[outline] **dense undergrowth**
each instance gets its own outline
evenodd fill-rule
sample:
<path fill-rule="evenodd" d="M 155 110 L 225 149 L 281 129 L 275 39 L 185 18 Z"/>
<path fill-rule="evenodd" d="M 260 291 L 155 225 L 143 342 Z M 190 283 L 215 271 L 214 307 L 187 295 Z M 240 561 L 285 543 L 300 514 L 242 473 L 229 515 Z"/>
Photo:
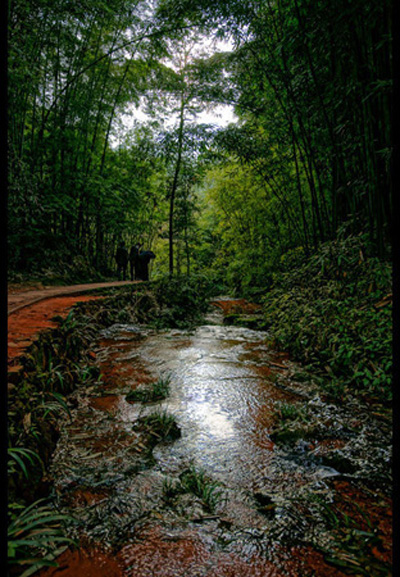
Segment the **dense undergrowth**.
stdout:
<path fill-rule="evenodd" d="M 275 275 L 273 287 L 264 298 L 265 323 L 273 338 L 275 346 L 288 352 L 294 360 L 301 362 L 312 374 L 313 379 L 318 381 L 327 393 L 339 399 L 356 394 L 367 400 L 387 403 L 392 400 L 392 284 L 390 263 L 378 259 L 370 254 L 365 237 L 361 236 L 342 237 L 324 244 L 314 256 L 306 258 L 300 253 L 294 255 L 286 271 Z"/>
<path fill-rule="evenodd" d="M 102 274 L 94 267 L 88 263 L 87 259 L 80 255 L 72 256 L 67 253 L 57 252 L 53 251 L 51 256 L 46 254 L 41 253 L 36 258 L 42 257 L 40 261 L 30 268 L 20 270 L 8 268 L 8 282 L 11 284 L 22 284 L 26 285 L 41 284 L 48 286 L 62 286 L 78 283 L 103 282 L 116 279 L 116 273 L 113 277 L 112 271 L 107 271 L 109 274 Z"/>
<path fill-rule="evenodd" d="M 42 332 L 21 358 L 22 369 L 16 382 L 9 388 L 8 401 L 8 429 L 9 527 L 8 532 L 10 575 L 22 575 L 26 577 L 39 567 L 54 564 L 53 560 L 62 547 L 70 544 L 71 540 L 64 536 L 61 524 L 73 521 L 56 513 L 51 499 L 52 484 L 47 472 L 52 453 L 58 440 L 60 417 L 70 415 L 68 395 L 78 387 L 90 386 L 102 380 L 91 349 L 101 329 L 116 323 L 146 323 L 156 327 L 188 327 L 200 321 L 207 307 L 211 285 L 206 281 L 193 278 L 189 280 L 180 279 L 170 283 L 164 280 L 112 290 L 110 295 L 101 300 L 95 300 L 76 304 L 65 320 L 58 316 L 59 326 L 55 329 Z"/>

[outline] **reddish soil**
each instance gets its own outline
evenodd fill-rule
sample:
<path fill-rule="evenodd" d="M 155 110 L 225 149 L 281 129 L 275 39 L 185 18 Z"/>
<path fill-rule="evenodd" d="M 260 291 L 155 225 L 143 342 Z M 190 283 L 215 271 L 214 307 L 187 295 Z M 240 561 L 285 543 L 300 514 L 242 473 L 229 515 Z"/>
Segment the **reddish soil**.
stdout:
<path fill-rule="evenodd" d="M 281 561 L 274 563 L 256 556 L 250 559 L 244 559 L 235 554 L 216 550 L 212 551 L 194 531 L 188 530 L 178 538 L 164 534 L 156 527 L 149 530 L 143 531 L 137 537 L 136 542 L 125 546 L 115 555 L 91 546 L 81 547 L 79 551 L 67 550 L 57 559 L 60 568 L 51 568 L 40 571 L 40 577 L 75 577 L 79 575 L 87 577 L 187 577 L 198 575 L 209 577 L 299 577 L 303 575 L 312 575 L 316 577 L 345 577 L 349 575 L 326 563 L 322 555 L 309 548 L 293 548 L 289 551 L 284 552 Z"/>
<path fill-rule="evenodd" d="M 300 577 L 303 575 L 308 575 L 316 577 L 348 577 L 348 573 L 344 573 L 336 567 L 328 564 L 325 560 L 323 554 L 316 551 L 310 547 L 300 547 L 291 549 L 291 558 L 286 561 L 285 566 L 287 570 L 286 577 Z"/>
<path fill-rule="evenodd" d="M 76 302 L 83 302 L 104 297 L 93 295 L 82 295 L 82 293 L 98 289 L 134 284 L 141 281 L 113 281 L 115 282 L 95 283 L 54 287 L 44 286 L 39 283 L 24 286 L 18 285 L 9 285 L 8 290 L 8 364 L 12 366 L 18 365 L 17 359 L 26 348 L 31 344 L 39 332 L 48 328 L 53 328 L 57 326 L 51 319 L 56 316 L 65 316 Z"/>
<path fill-rule="evenodd" d="M 44 286 L 40 284 L 32 286 L 26 286 L 10 285 L 8 288 L 8 315 L 13 313 L 22 308 L 43 300 L 59 296 L 76 295 L 97 289 L 117 287 L 136 283 L 142 281 L 114 281 L 112 282 L 95 283 L 65 286 Z"/>
<path fill-rule="evenodd" d="M 63 499 L 64 503 L 68 504 L 71 507 L 84 507 L 89 506 L 102 500 L 108 496 L 108 492 L 100 490 L 96 492 L 90 489 L 83 489 L 79 488 L 67 494 Z"/>
<path fill-rule="evenodd" d="M 96 548 L 89 549 L 81 548 L 76 551 L 66 550 L 57 560 L 59 567 L 45 569 L 40 572 L 40 577 L 58 577 L 62 575 L 64 577 L 123 577 L 124 573 L 120 564 L 112 554 L 108 554 Z"/>
<path fill-rule="evenodd" d="M 133 389 L 139 384 L 148 384 L 154 381 L 154 377 L 150 373 L 146 367 L 137 359 L 130 359 L 129 363 L 124 362 L 123 355 L 125 348 L 129 353 L 132 349 L 132 341 L 120 341 L 118 345 L 118 351 L 109 354 L 107 359 L 101 363 L 101 370 L 104 380 L 104 384 L 103 389 L 106 390 L 114 387 L 114 382 L 124 383 L 129 382 Z M 99 342 L 99 348 L 106 348 L 110 342 L 106 339 Z M 116 341 L 111 341 L 114 345 Z"/>
<path fill-rule="evenodd" d="M 334 483 L 336 493 L 335 500 L 335 504 L 338 510 L 344 515 L 350 517 L 356 528 L 367 533 L 373 533 L 377 534 L 376 542 L 366 547 L 370 554 L 375 558 L 377 562 L 381 562 L 391 565 L 392 561 L 393 531 L 393 504 L 391 499 L 380 494 L 379 491 L 371 491 L 365 488 L 362 489 L 348 481 L 341 480 Z"/>
<path fill-rule="evenodd" d="M 49 328 L 55 328 L 58 324 L 51 320 L 56 316 L 60 316 L 65 317 L 73 305 L 78 302 L 84 302 L 90 300 L 105 298 L 104 297 L 92 295 L 80 295 L 54 298 L 35 303 L 29 306 L 25 306 L 12 314 L 8 317 L 8 364 L 16 365 L 16 360 L 22 353 L 36 338 L 39 332 Z"/>
<path fill-rule="evenodd" d="M 253 314 L 261 310 L 261 305 L 250 303 L 244 299 L 237 299 L 235 300 L 226 300 L 211 301 L 211 304 L 218 307 L 223 311 L 224 315 L 235 314 Z"/>
<path fill-rule="evenodd" d="M 115 395 L 108 395 L 103 397 L 95 397 L 90 400 L 90 404 L 94 409 L 103 411 L 108 412 L 115 413 L 117 409 L 117 405 L 119 400 L 119 396 Z"/>

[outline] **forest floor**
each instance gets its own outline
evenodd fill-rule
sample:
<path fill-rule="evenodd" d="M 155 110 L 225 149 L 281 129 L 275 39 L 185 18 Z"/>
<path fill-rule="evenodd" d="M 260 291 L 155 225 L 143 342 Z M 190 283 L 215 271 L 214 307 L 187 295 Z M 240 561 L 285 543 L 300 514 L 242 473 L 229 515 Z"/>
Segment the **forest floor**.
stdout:
<path fill-rule="evenodd" d="M 105 377 L 100 389 L 78 390 L 74 417 L 65 430 L 59 446 L 53 473 L 60 499 L 84 524 L 88 546 L 66 551 L 59 560 L 61 568 L 43 570 L 43 577 L 55 575 L 61 570 L 66 576 L 81 574 L 105 577 L 207 575 L 207 577 L 324 575 L 324 577 L 343 577 L 350 568 L 357 575 L 391 576 L 391 501 L 371 478 L 371 486 L 358 479 L 358 467 L 364 474 L 361 477 L 370 477 L 364 446 L 381 450 L 379 423 L 373 423 L 372 416 L 352 407 L 351 418 L 314 397 L 314 390 L 309 391 L 311 396 L 299 396 L 305 384 L 291 382 L 292 365 L 286 355 L 275 353 L 264 342 L 266 335 L 238 327 L 216 326 L 199 327 L 196 332 L 173 330 L 159 335 L 149 329 L 116 325 L 114 330 L 104 331 L 93 353 Z M 8 287 L 8 362 L 10 375 L 19 370 L 19 357 L 43 329 L 58 326 L 53 317 L 66 316 L 76 302 L 105 298 L 90 291 L 132 284 L 129 280 L 67 287 Z M 175 408 L 184 430 L 183 441 L 161 444 L 147 453 L 144 434 L 131 429 L 138 410 L 140 414 L 147 409 L 141 403 L 128 403 L 125 393 L 152 382 L 161 375 L 175 373 L 166 408 Z M 309 405 L 307 416 L 315 427 L 323 425 L 323 436 L 314 439 L 312 434 L 306 441 L 289 438 L 290 451 L 265 437 L 266 423 L 273 430 L 273 422 L 265 421 L 277 402 Z M 308 500 L 308 488 L 323 500 L 328 493 L 333 497 L 327 514 L 332 514 L 332 530 L 327 532 L 326 548 L 337 554 L 336 562 L 327 564 L 321 551 L 287 542 L 284 533 L 279 546 L 266 562 L 263 555 L 272 545 L 265 537 L 285 530 L 296 535 L 312 529 L 316 523 L 316 504 Z M 173 493 L 174 483 L 179 486 L 188 456 L 198 457 L 198 464 L 219 481 L 210 490 L 219 485 L 223 497 L 210 514 L 200 499 L 179 492 L 166 500 L 167 487 Z M 259 307 L 241 300 L 224 299 L 211 302 L 225 316 L 239 311 L 248 315 L 256 313 Z M 226 462 L 233 466 L 223 468 L 222 474 L 212 459 L 218 454 L 217 465 L 226 444 Z M 225 405 L 228 400 L 227 383 L 237 383 L 237 388 L 231 391 L 232 411 L 227 412 Z M 73 477 L 81 474 L 80 461 L 85 471 L 83 485 Z M 104 536 L 114 549 L 113 553 L 101 546 Z M 210 381 L 210 395 L 204 394 L 205 380 Z M 221 387 L 221 404 L 217 411 L 218 385 Z M 199 440 L 188 434 L 201 430 Z M 80 470 L 71 473 L 71 462 Z M 239 400 L 243 410 L 234 412 Z M 154 464 L 145 460 L 154 456 Z M 121 548 L 121 539 L 128 544 Z"/>

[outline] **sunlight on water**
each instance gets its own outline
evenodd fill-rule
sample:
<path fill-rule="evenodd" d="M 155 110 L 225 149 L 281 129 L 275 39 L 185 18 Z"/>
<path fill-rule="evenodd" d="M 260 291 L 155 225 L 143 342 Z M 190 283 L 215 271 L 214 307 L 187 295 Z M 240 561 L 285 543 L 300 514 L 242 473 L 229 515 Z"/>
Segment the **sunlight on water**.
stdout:
<path fill-rule="evenodd" d="M 187 407 L 191 418 L 196 422 L 201 430 L 207 435 L 212 437 L 221 438 L 233 437 L 235 434 L 234 428 L 227 415 L 223 414 L 220 407 L 215 407 L 210 404 L 212 403 L 206 403 L 199 401 L 201 402 L 194 402 Z"/>

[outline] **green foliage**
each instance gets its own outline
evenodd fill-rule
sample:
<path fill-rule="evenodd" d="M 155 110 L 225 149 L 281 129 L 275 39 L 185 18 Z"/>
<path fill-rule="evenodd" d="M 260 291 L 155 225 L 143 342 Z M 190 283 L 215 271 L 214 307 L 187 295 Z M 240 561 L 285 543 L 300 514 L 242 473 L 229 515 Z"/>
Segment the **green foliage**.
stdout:
<path fill-rule="evenodd" d="M 290 353 L 293 358 L 306 364 L 315 376 L 319 378 L 328 392 L 339 398 L 356 391 L 367 397 L 388 401 L 392 399 L 391 379 L 392 355 L 391 272 L 390 265 L 368 255 L 363 237 L 349 237 L 325 244 L 313 257 L 307 260 L 302 259 L 298 267 L 276 275 L 274 288 L 264 298 L 264 310 L 265 318 L 276 344 Z"/>
<path fill-rule="evenodd" d="M 204 471 L 200 470 L 197 470 L 192 466 L 180 475 L 180 479 L 183 491 L 191 493 L 200 498 L 202 502 L 208 511 L 213 512 L 215 508 L 221 499 L 221 490 L 218 489 L 219 484 L 208 479 Z"/>
<path fill-rule="evenodd" d="M 59 422 L 62 415 L 71 416 L 67 395 L 79 386 L 93 386 L 99 382 L 100 376 L 97 366 L 92 364 L 90 354 L 91 346 L 100 329 L 118 321 L 120 310 L 130 311 L 129 319 L 136 321 L 135 311 L 140 308 L 140 318 L 145 319 L 147 314 L 151 314 L 155 306 L 155 300 L 147 290 L 128 288 L 117 293 L 119 298 L 114 295 L 105 299 L 81 303 L 72 309 L 66 319 L 56 318 L 59 324 L 57 328 L 42 333 L 23 358 L 24 372 L 18 385 L 9 391 L 8 430 L 10 446 L 8 450 L 9 498 L 10 509 L 9 544 L 10 563 L 21 565 L 23 571 L 27 564 L 31 567 L 24 573 L 26 577 L 42 566 L 55 564 L 53 560 L 60 551 L 59 547 L 73 543 L 65 535 L 61 522 L 68 520 L 62 516 L 55 515 L 51 508 L 34 503 L 39 491 L 43 491 L 42 478 L 47 468 L 59 434 Z M 157 438 L 162 434 L 168 439 L 180 434 L 172 418 L 161 416 L 150 423 Z M 168 378 L 164 378 L 155 383 L 154 392 L 157 397 L 168 389 Z"/>
<path fill-rule="evenodd" d="M 251 298 L 255 297 L 270 284 L 271 276 L 270 271 L 280 254 L 275 230 L 270 214 L 276 211 L 275 203 L 269 197 L 261 179 L 246 167 L 242 167 L 237 163 L 231 162 L 222 167 L 209 171 L 204 182 L 205 198 L 201 223 L 208 234 L 203 233 L 206 241 L 210 245 L 208 251 L 208 262 L 204 259 L 204 266 L 218 275 L 217 280 L 224 282 L 234 294 Z"/>
<path fill-rule="evenodd" d="M 175 497 L 183 492 L 182 486 L 179 480 L 172 478 L 168 477 L 164 479 L 162 488 L 164 501 L 168 504 L 173 504 Z"/>
<path fill-rule="evenodd" d="M 136 389 L 130 392 L 126 396 L 126 400 L 130 402 L 135 401 L 139 401 L 145 403 L 149 403 L 154 402 L 165 399 L 168 395 L 170 386 L 171 378 L 172 377 L 169 376 L 165 377 L 160 377 L 157 381 L 153 383 L 148 387 L 144 388 Z"/>
<path fill-rule="evenodd" d="M 310 0 L 292 0 L 282 3 L 217 0 L 210 5 L 203 0 L 162 0 L 150 8 L 146 1 L 115 0 L 111 3 L 95 0 L 83 10 L 64 0 L 34 4 L 22 0 L 10 3 L 8 36 L 9 56 L 9 275 L 38 273 L 49 283 L 78 282 L 115 274 L 114 252 L 120 236 L 129 244 L 141 240 L 149 247 L 169 248 L 169 271 L 220 270 L 219 278 L 244 295 L 269 284 L 271 271 L 285 252 L 302 246 L 306 254 L 335 235 L 342 222 L 350 217 L 353 231 L 366 230 L 378 255 L 389 250 L 392 220 L 392 181 L 390 177 L 392 141 L 392 48 L 390 3 L 360 0 L 313 4 Z M 233 104 L 240 121 L 220 130 L 191 121 L 205 106 Z M 206 35 L 231 40 L 232 50 L 213 54 L 203 48 L 193 54 L 193 45 Z M 130 132 L 123 126 L 122 115 L 144 101 L 152 119 L 145 123 L 135 122 Z M 206 194 L 211 199 L 215 218 L 198 215 Z M 176 120 L 166 129 L 164 120 Z"/>
<path fill-rule="evenodd" d="M 106 299 L 86 302 L 74 307 L 66 319 L 56 318 L 59 324 L 57 328 L 41 333 L 36 341 L 29 347 L 21 361 L 24 367 L 23 375 L 18 385 L 9 391 L 8 429 L 10 446 L 10 463 L 13 473 L 9 489 L 11 498 L 22 490 L 33 499 L 40 485 L 43 471 L 47 466 L 58 437 L 60 416 L 70 416 L 68 396 L 76 387 L 94 385 L 99 382 L 100 376 L 98 367 L 92 363 L 90 355 L 91 346 L 100 329 L 117 321 L 119 313 L 122 309 L 130 311 L 130 319 L 137 321 L 134 312 L 139 302 L 143 304 L 142 315 L 151 309 L 155 302 L 142 293 L 129 290 L 121 291 L 120 300 L 113 297 Z M 40 457 L 38 463 L 32 461 L 34 452 Z M 22 474 L 26 477 L 29 471 L 29 483 L 23 481 Z"/>
<path fill-rule="evenodd" d="M 163 37 L 151 41 L 148 20 L 141 8 L 144 2 L 134 6 L 129 0 L 116 0 L 111 3 L 95 1 L 83 11 L 62 0 L 52 3 L 39 3 L 34 6 L 23 0 L 10 3 L 8 38 L 10 51 L 9 74 L 10 153 L 9 158 L 10 189 L 9 206 L 9 272 L 37 273 L 46 279 L 46 284 L 92 280 L 114 271 L 113 257 L 118 235 L 123 233 L 130 243 L 136 234 L 147 234 L 149 239 L 158 226 L 157 204 L 161 204 L 162 171 L 148 133 L 146 147 L 142 146 L 140 130 L 130 142 L 122 142 L 118 152 L 111 144 L 118 115 L 123 106 L 130 102 L 138 103 L 156 69 L 157 57 L 165 54 Z"/>
<path fill-rule="evenodd" d="M 222 498 L 222 492 L 219 488 L 220 484 L 212 481 L 208 478 L 203 470 L 198 470 L 192 465 L 180 474 L 179 479 L 165 478 L 163 485 L 163 493 L 164 499 L 168 504 L 172 504 L 178 495 L 186 493 L 191 493 L 200 499 L 208 512 L 213 512 Z"/>
<path fill-rule="evenodd" d="M 202 318 L 208 307 L 208 302 L 211 295 L 215 289 L 211 279 L 205 275 L 196 274 L 189 277 L 184 276 L 178 277 L 172 277 L 166 276 L 154 282 L 154 291 L 160 307 L 160 312 L 157 318 L 154 322 L 157 328 L 171 327 L 186 328 L 198 323 Z"/>
<path fill-rule="evenodd" d="M 358 516 L 361 520 L 357 520 L 352 516 L 340 510 L 336 505 L 327 503 L 314 494 L 313 499 L 320 507 L 325 522 L 329 528 L 333 530 L 333 540 L 328 547 L 320 547 L 327 561 L 333 565 L 351 574 L 369 576 L 386 577 L 392 573 L 390 565 L 385 561 L 377 559 L 374 550 L 382 548 L 382 541 L 379 528 L 373 526 L 367 512 L 362 510 L 355 501 L 351 503 L 357 510 Z"/>
<path fill-rule="evenodd" d="M 274 406 L 274 415 L 282 422 L 300 420 L 302 421 L 306 420 L 306 416 L 304 412 L 303 408 L 293 403 L 280 402 L 276 402 Z"/>
<path fill-rule="evenodd" d="M 45 504 L 44 500 L 39 500 L 24 508 L 13 503 L 9 506 L 8 545 L 8 560 L 9 566 L 19 566 L 23 571 L 20 577 L 27 577 L 43 567 L 49 566 L 58 567 L 54 559 L 68 546 L 77 544 L 74 540 L 66 536 L 63 524 L 73 521 L 71 517 L 57 513 L 50 505 Z"/>
<path fill-rule="evenodd" d="M 35 461 L 41 465 L 42 463 L 40 458 L 37 453 L 29 449 L 21 447 L 9 447 L 7 451 L 8 460 L 7 463 L 7 472 L 9 477 L 16 473 L 20 470 L 22 471 L 26 479 L 29 479 L 28 469 L 26 465 L 25 460 L 31 465 L 35 466 Z"/>
<path fill-rule="evenodd" d="M 155 412 L 147 416 L 140 418 L 137 424 L 134 425 L 134 428 L 144 429 L 148 431 L 153 438 L 155 443 L 159 441 L 173 441 L 180 437 L 181 433 L 176 421 L 174 415 L 164 412 Z"/>

